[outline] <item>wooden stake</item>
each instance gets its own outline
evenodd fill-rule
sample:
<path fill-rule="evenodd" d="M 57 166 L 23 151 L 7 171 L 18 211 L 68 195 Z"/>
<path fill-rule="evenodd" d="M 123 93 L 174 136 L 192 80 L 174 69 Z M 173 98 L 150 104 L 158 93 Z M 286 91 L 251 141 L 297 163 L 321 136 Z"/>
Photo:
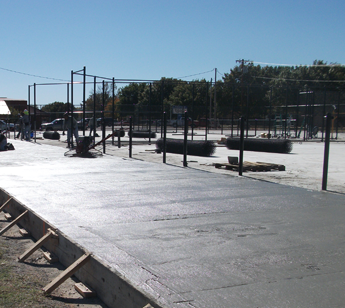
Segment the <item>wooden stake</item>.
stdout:
<path fill-rule="evenodd" d="M 4 209 L 7 204 L 12 200 L 12 197 L 6 201 L 0 208 L 0 212 Z"/>
<path fill-rule="evenodd" d="M 77 283 L 76 283 L 74 287 L 78 292 L 79 293 L 85 298 L 94 297 L 96 296 L 96 293 L 81 282 Z"/>
<path fill-rule="evenodd" d="M 22 262 L 33 253 L 37 250 L 46 242 L 52 237 L 58 237 L 58 236 L 53 230 L 49 229 L 48 228 L 48 232 L 38 241 L 34 244 L 34 246 L 29 249 L 20 256 L 18 257 L 18 261 L 21 262 Z"/>
<path fill-rule="evenodd" d="M 66 280 L 70 277 L 79 269 L 90 260 L 91 256 L 90 254 L 84 254 L 64 271 L 51 282 L 46 286 L 41 290 L 43 290 L 45 294 L 49 294 L 52 292 Z"/>
<path fill-rule="evenodd" d="M 14 220 L 10 223 L 4 228 L 0 231 L 0 236 L 10 229 L 13 226 L 22 218 L 28 213 L 28 210 L 27 210 L 20 215 Z"/>

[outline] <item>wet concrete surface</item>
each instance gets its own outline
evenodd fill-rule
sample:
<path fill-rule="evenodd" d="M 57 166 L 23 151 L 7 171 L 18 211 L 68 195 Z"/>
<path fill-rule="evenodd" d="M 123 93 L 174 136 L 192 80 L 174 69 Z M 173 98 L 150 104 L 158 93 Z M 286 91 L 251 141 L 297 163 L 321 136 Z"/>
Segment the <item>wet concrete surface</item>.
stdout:
<path fill-rule="evenodd" d="M 16 151 L 0 152 L 0 187 L 5 190 L 68 236 L 133 282 L 140 289 L 154 297 L 163 305 L 174 307 L 342 307 L 345 303 L 344 255 L 345 251 L 344 233 L 345 195 L 314 191 L 266 182 L 243 177 L 236 177 L 199 170 L 106 155 L 96 158 L 64 157 L 65 148 L 12 140 Z"/>

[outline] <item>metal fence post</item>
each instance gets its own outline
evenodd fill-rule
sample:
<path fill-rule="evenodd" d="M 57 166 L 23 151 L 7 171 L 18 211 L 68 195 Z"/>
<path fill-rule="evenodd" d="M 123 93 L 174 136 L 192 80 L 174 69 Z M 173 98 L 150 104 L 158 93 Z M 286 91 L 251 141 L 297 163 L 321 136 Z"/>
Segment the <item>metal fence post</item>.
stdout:
<path fill-rule="evenodd" d="M 167 121 L 166 112 L 164 112 L 163 115 L 163 163 L 166 163 L 166 135 L 167 125 Z"/>
<path fill-rule="evenodd" d="M 329 112 L 326 116 L 326 132 L 325 139 L 324 156 L 323 173 L 322 186 L 322 190 L 327 190 L 327 185 L 328 169 L 329 153 L 330 137 L 331 123 L 332 117 L 330 113 Z"/>
<path fill-rule="evenodd" d="M 240 120 L 240 144 L 239 167 L 239 175 L 242 176 L 243 170 L 243 161 L 244 143 L 244 136 L 245 122 L 245 118 L 242 116 Z"/>
<path fill-rule="evenodd" d="M 130 117 L 129 130 L 129 156 L 131 159 L 132 155 L 132 117 Z"/>
<path fill-rule="evenodd" d="M 189 113 L 185 112 L 184 117 L 184 138 L 183 155 L 183 166 L 186 167 L 188 166 L 187 161 L 187 143 L 188 125 L 188 114 Z"/>

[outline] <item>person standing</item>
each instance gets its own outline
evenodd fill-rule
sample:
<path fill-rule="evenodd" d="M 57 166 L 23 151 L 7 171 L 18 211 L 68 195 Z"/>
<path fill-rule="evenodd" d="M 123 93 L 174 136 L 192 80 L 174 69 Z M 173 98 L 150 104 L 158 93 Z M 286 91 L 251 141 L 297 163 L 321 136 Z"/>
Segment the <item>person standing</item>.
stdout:
<path fill-rule="evenodd" d="M 64 117 L 65 121 L 64 124 L 64 129 L 67 130 L 67 141 L 68 145 L 67 146 L 68 148 L 73 147 L 72 137 L 72 133 L 73 134 L 76 140 L 76 143 L 78 143 L 78 138 L 79 140 L 78 133 L 78 126 L 77 122 L 74 118 L 73 119 L 69 113 L 65 113 Z"/>
<path fill-rule="evenodd" d="M 95 124 L 95 117 L 91 117 L 93 118 L 90 118 L 89 123 L 90 132 L 89 134 L 90 138 L 94 130 Z"/>
<path fill-rule="evenodd" d="M 0 131 L 0 151 L 6 151 L 7 149 L 7 139 L 5 135 Z"/>
<path fill-rule="evenodd" d="M 16 137 L 16 138 L 20 138 L 18 137 L 21 136 L 21 140 L 23 140 L 24 136 L 24 125 L 23 116 L 23 112 L 21 113 L 19 113 L 19 117 L 17 122 L 18 126 L 18 133 Z"/>
<path fill-rule="evenodd" d="M 24 130 L 24 137 L 26 141 L 30 141 L 30 132 L 31 128 L 30 125 L 30 120 L 29 113 L 27 109 L 25 109 L 23 113 Z"/>

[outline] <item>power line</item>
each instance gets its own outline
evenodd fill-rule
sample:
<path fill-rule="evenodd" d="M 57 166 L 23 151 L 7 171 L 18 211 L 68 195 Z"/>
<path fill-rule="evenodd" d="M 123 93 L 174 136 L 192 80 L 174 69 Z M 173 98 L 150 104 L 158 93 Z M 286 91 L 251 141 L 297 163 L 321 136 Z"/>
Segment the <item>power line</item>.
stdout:
<path fill-rule="evenodd" d="M 6 71 L 18 74 L 25 75 L 29 76 L 34 77 L 45 79 L 55 80 L 60 81 L 70 81 L 68 80 L 60 79 L 48 77 L 42 76 L 31 74 L 20 72 L 12 70 L 5 68 L 0 67 L 0 69 Z"/>
<path fill-rule="evenodd" d="M 177 79 L 180 79 L 190 77 L 204 74 L 209 73 L 214 71 L 214 69 L 204 72 L 196 74 L 185 76 L 181 77 L 177 77 Z"/>

